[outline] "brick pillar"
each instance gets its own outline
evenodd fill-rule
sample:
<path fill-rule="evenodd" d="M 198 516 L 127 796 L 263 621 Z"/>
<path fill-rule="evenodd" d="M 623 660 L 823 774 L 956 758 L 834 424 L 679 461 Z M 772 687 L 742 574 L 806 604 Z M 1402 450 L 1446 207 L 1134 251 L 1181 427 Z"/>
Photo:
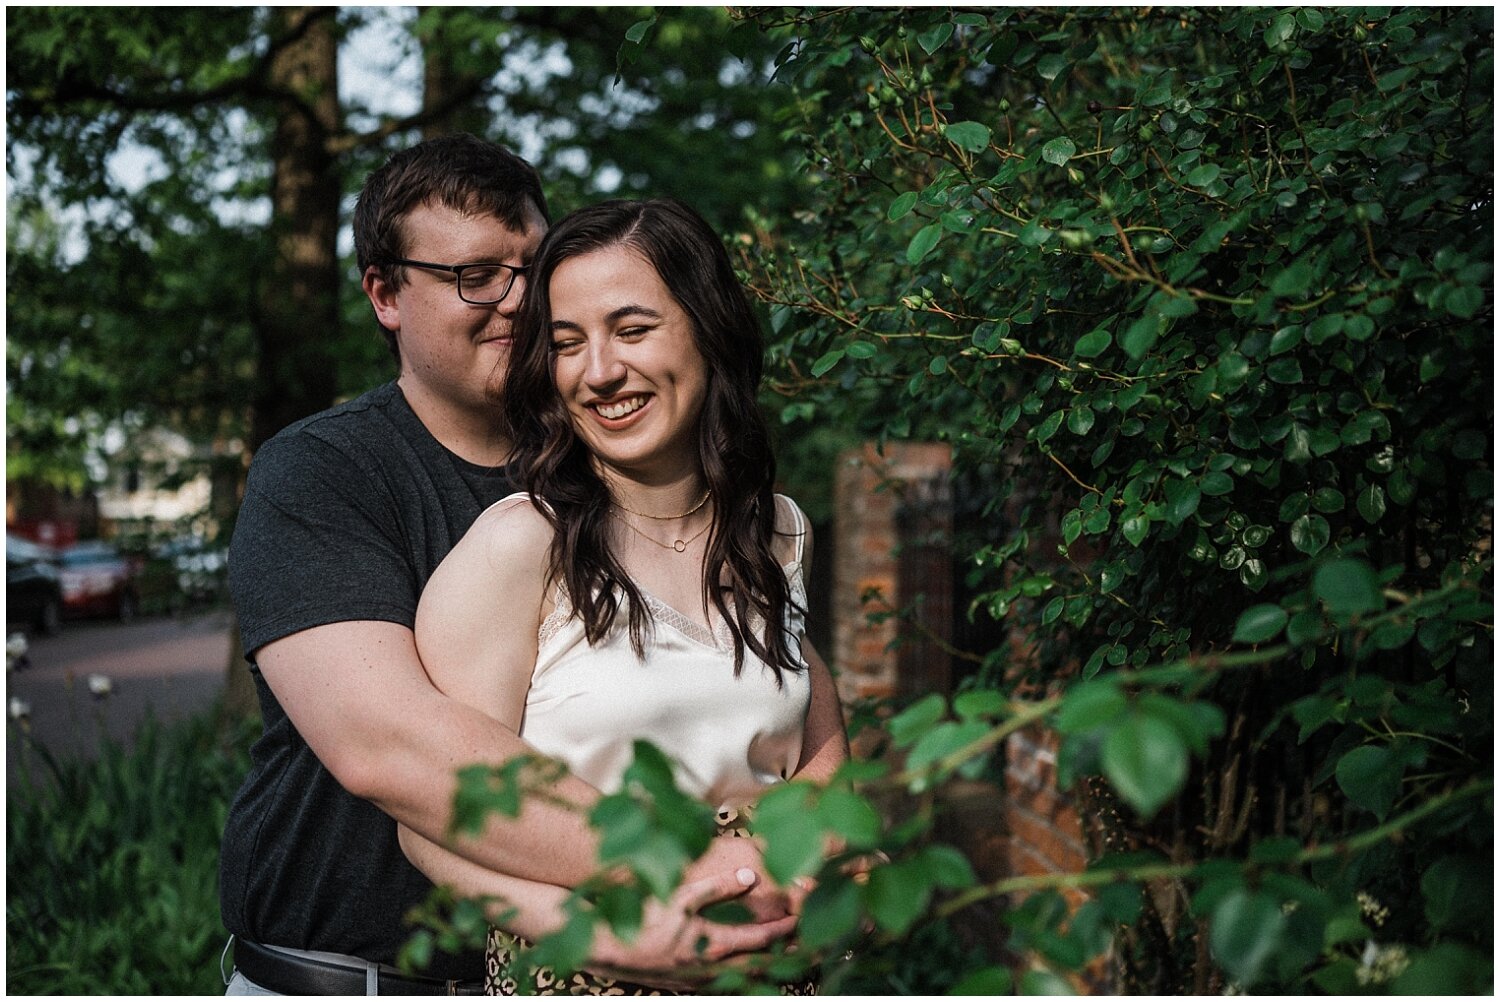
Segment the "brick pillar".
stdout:
<path fill-rule="evenodd" d="M 838 671 L 841 696 L 845 701 L 947 689 L 950 675 L 948 656 L 928 640 L 904 656 L 893 648 L 901 626 L 893 615 L 880 618 L 878 613 L 897 611 L 921 593 L 932 599 L 924 603 L 924 626 L 946 641 L 951 632 L 951 568 L 946 535 L 951 528 L 950 450 L 945 444 L 895 443 L 879 452 L 871 444 L 841 454 L 835 478 L 835 536 L 832 661 Z"/>

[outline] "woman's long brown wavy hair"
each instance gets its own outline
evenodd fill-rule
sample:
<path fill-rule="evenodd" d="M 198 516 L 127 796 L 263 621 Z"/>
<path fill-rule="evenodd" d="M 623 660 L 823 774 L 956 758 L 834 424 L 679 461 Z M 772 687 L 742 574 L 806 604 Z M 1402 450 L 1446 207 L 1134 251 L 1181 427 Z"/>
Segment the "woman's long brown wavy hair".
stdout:
<path fill-rule="evenodd" d="M 698 428 L 699 461 L 714 502 L 704 567 L 703 592 L 728 625 L 733 637 L 735 673 L 741 672 L 746 649 L 771 668 L 780 684 L 783 672 L 805 668 L 782 627 L 791 601 L 787 579 L 773 553 L 775 463 L 765 422 L 757 403 L 764 349 L 760 328 L 718 236 L 694 210 L 673 199 L 643 201 L 611 200 L 570 214 L 547 233 L 530 268 L 527 291 L 515 319 L 510 360 L 500 400 L 525 487 L 555 528 L 548 573 L 563 584 L 592 644 L 604 638 L 624 606 L 635 654 L 644 657 L 644 632 L 653 624 L 642 596 L 608 545 L 611 496 L 576 431 L 554 381 L 549 284 L 556 267 L 571 258 L 617 245 L 630 248 L 651 264 L 691 322 L 694 340 L 708 370 L 707 393 Z"/>

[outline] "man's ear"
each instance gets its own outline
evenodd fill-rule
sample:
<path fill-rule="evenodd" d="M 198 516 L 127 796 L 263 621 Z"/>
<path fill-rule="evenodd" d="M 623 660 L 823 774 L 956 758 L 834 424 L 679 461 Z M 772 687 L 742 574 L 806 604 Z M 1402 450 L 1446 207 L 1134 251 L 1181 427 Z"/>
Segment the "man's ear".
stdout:
<path fill-rule="evenodd" d="M 372 265 L 366 269 L 361 282 L 362 289 L 372 304 L 378 322 L 386 329 L 394 332 L 400 330 L 400 309 L 397 297 L 397 291 L 383 276 L 379 268 Z"/>

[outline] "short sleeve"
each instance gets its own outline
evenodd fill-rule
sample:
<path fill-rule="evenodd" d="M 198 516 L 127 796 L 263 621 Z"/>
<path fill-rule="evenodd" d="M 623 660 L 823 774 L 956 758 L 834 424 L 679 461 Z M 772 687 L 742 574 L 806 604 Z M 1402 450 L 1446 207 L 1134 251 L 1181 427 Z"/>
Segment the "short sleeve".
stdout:
<path fill-rule="evenodd" d="M 264 444 L 253 462 L 230 548 L 229 581 L 247 658 L 267 643 L 315 626 L 344 621 L 377 620 L 413 626 L 419 587 L 399 534 L 398 502 L 383 487 L 385 479 L 362 467 L 356 459 L 314 435 L 303 431 L 279 436 Z"/>

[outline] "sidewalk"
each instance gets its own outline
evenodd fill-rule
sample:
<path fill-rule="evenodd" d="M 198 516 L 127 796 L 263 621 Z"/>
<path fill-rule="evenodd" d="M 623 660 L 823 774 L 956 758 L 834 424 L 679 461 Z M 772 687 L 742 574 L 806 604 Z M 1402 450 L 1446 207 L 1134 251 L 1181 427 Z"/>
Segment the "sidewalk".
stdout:
<path fill-rule="evenodd" d="M 30 735 L 58 757 L 92 756 L 97 752 L 101 732 L 120 742 L 129 742 L 148 713 L 160 721 L 177 720 L 207 711 L 222 692 L 229 651 L 232 616 L 221 610 L 181 619 L 159 618 L 127 624 L 82 622 L 65 624 L 59 636 L 29 640 L 29 667 L 7 673 L 7 786 L 13 787 L 27 755 L 16 714 L 23 706 Z"/>

